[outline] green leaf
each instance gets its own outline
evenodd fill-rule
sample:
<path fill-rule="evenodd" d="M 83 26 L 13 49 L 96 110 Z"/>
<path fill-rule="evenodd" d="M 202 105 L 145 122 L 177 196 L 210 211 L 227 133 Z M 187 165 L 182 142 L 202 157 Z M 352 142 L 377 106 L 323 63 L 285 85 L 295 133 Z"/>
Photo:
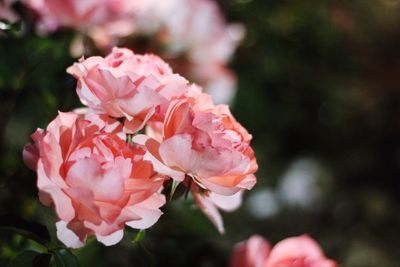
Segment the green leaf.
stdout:
<path fill-rule="evenodd" d="M 63 248 L 59 248 L 61 249 L 57 249 L 51 250 L 51 251 L 54 257 L 55 262 L 57 267 L 78 267 L 80 266 L 78 260 L 74 254 L 69 251 L 70 250 Z"/>
<path fill-rule="evenodd" d="M 131 242 L 135 243 L 138 243 L 142 241 L 145 237 L 146 231 L 143 229 L 139 231 L 136 235 L 133 241 Z"/>
<path fill-rule="evenodd" d="M 45 246 L 50 240 L 50 236 L 48 231 L 46 227 L 40 224 L 35 222 L 31 222 L 19 217 L 11 215 L 4 215 L 0 217 L 0 230 L 12 231 L 37 242 Z"/>
<path fill-rule="evenodd" d="M 52 255 L 48 253 L 41 253 L 34 258 L 33 263 L 33 267 L 39 267 L 50 266 L 50 262 L 51 258 Z"/>
<path fill-rule="evenodd" d="M 28 251 L 24 251 L 16 256 L 8 265 L 8 267 L 26 267 L 30 266 L 37 267 L 42 267 L 49 266 L 51 255 L 46 253 L 47 254 L 43 254 L 35 251 L 27 250 Z"/>

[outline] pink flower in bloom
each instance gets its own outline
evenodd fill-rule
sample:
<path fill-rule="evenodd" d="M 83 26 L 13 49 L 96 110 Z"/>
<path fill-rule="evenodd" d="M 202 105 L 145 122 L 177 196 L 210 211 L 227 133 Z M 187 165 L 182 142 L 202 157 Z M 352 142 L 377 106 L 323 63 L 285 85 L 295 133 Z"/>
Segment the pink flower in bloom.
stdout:
<path fill-rule="evenodd" d="M 43 32 L 55 31 L 59 27 L 65 27 L 74 28 L 84 32 L 88 32 L 93 27 L 125 20 L 131 17 L 130 13 L 131 7 L 129 0 L 24 0 L 28 6 L 37 12 L 40 18 L 40 22 L 39 29 Z M 125 27 L 133 28 L 126 23 Z"/>
<path fill-rule="evenodd" d="M 291 237 L 278 242 L 272 249 L 266 240 L 259 236 L 253 236 L 248 240 L 237 244 L 231 258 L 231 267 L 312 267 L 336 267 L 337 265 L 334 261 L 326 258 L 319 245 L 311 238 L 307 235 L 303 235 L 296 237 Z"/>
<path fill-rule="evenodd" d="M 106 245 L 112 245 L 120 241 L 123 235 L 124 225 L 139 229 L 149 228 L 158 220 L 162 213 L 159 209 L 165 202 L 164 196 L 159 193 L 162 188 L 164 178 L 153 171 L 152 163 L 142 159 L 146 151 L 140 146 L 128 144 L 125 139 L 125 135 L 121 132 L 122 126 L 119 122 L 105 116 L 100 116 L 95 114 L 81 115 L 74 113 L 60 113 L 49 125 L 46 131 L 39 129 L 31 136 L 35 143 L 26 145 L 23 153 L 26 164 L 37 172 L 37 183 L 40 201 L 46 206 L 54 206 L 59 220 L 56 225 L 58 238 L 69 247 L 82 247 L 87 236 L 95 235 L 98 240 Z"/>
<path fill-rule="evenodd" d="M 227 106 L 223 105 L 215 106 L 208 95 L 195 91 L 192 87 L 186 98 L 173 101 L 168 109 L 163 126 L 162 133 L 153 134 L 158 130 L 150 129 L 154 138 L 143 135 L 137 135 L 133 140 L 146 146 L 148 150 L 145 157 L 153 162 L 155 168 L 158 172 L 169 176 L 176 181 L 180 182 L 184 181 L 190 189 L 197 203 L 217 227 L 220 232 L 224 231 L 222 221 L 216 207 L 226 210 L 232 210 L 240 206 L 241 194 L 244 189 L 251 189 L 257 180 L 253 174 L 257 171 L 257 165 L 252 148 L 250 146 L 251 135 L 234 119 Z"/>
<path fill-rule="evenodd" d="M 170 101 L 175 98 L 182 96 L 186 93 L 187 81 L 182 77 L 173 73 L 169 66 L 165 62 L 155 55 L 136 55 L 128 49 L 114 48 L 111 54 L 104 58 L 100 57 L 90 57 L 86 59 L 82 58 L 79 62 L 68 68 L 67 72 L 71 74 L 78 80 L 77 91 L 82 103 L 92 109 L 99 114 L 104 113 L 116 118 L 126 118 L 125 126 L 128 131 L 133 133 L 142 128 L 149 119 L 158 120 L 163 120 Z"/>

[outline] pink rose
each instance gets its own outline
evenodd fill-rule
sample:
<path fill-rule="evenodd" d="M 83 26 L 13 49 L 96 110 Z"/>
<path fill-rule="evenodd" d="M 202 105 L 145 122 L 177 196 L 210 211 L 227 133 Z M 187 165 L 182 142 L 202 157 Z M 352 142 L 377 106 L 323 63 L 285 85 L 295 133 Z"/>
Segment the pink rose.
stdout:
<path fill-rule="evenodd" d="M 100 57 L 90 57 L 86 59 L 82 58 L 79 62 L 68 68 L 67 72 L 71 74 L 78 80 L 77 91 L 82 103 L 92 109 L 99 114 L 104 113 L 116 118 L 126 118 L 125 125 L 129 132 L 133 133 L 141 129 L 149 119 L 158 120 L 163 120 L 170 101 L 185 94 L 187 81 L 182 77 L 173 73 L 169 66 L 165 62 L 155 55 L 136 55 L 128 49 L 114 48 L 111 54 L 104 58 Z"/>
<path fill-rule="evenodd" d="M 231 262 L 230 267 L 264 267 L 265 263 L 270 252 L 270 244 L 262 237 L 257 235 L 253 235 L 252 237 L 247 240 L 236 245 L 233 253 L 231 258 Z"/>
<path fill-rule="evenodd" d="M 296 237 L 291 237 L 278 242 L 272 249 L 266 240 L 259 236 L 252 236 L 249 240 L 237 244 L 231 258 L 231 267 L 312 267 L 336 267 L 337 265 L 334 261 L 326 258 L 319 245 L 311 238 L 307 235 L 303 235 Z"/>
<path fill-rule="evenodd" d="M 159 209 L 165 202 L 164 196 L 159 193 L 162 188 L 164 178 L 154 172 L 152 165 L 149 161 L 143 160 L 145 150 L 140 146 L 128 144 L 125 139 L 126 135 L 121 132 L 122 126 L 119 122 L 104 116 L 94 114 L 80 115 L 73 113 L 60 113 L 48 126 L 46 131 L 39 129 L 32 135 L 34 143 L 26 146 L 23 153 L 26 164 L 37 172 L 37 183 L 40 201 L 46 206 L 54 206 L 59 220 L 56 225 L 58 238 L 69 247 L 82 247 L 87 236 L 95 235 L 98 240 L 106 245 L 113 245 L 121 240 L 125 224 L 133 228 L 142 229 L 150 227 L 158 220 L 162 213 Z"/>
<path fill-rule="evenodd" d="M 130 15 L 128 15 L 131 10 L 130 1 L 128 0 L 24 0 L 28 6 L 37 12 L 40 18 L 40 27 L 43 32 L 53 31 L 60 27 L 68 27 L 77 29 L 86 32 L 93 26 L 105 25 L 111 22 L 119 21 Z"/>
<path fill-rule="evenodd" d="M 165 16 L 160 18 L 162 22 L 162 27 L 167 45 L 167 49 L 172 53 L 188 53 L 190 60 L 198 64 L 203 64 L 213 62 L 225 64 L 230 58 L 239 43 L 244 35 L 244 26 L 236 24 L 227 24 L 223 15 L 216 2 L 211 0 L 171 0 L 167 10 L 164 6 L 158 7 L 170 12 L 158 12 Z"/>
<path fill-rule="evenodd" d="M 154 138 L 143 135 L 137 135 L 133 140 L 146 146 L 148 150 L 145 157 L 153 162 L 155 168 L 158 172 L 169 176 L 176 181 L 185 183 L 189 186 L 196 201 L 217 227 L 220 232 L 224 232 L 221 218 L 216 209 L 217 207 L 227 210 L 232 210 L 240 206 L 241 192 L 245 189 L 251 189 L 256 181 L 254 174 L 257 169 L 257 165 L 252 148 L 250 146 L 251 135 L 234 119 L 227 106 L 223 105 L 214 106 L 209 96 L 192 90 L 191 95 L 186 98 L 174 101 L 170 105 L 163 125 L 162 134 L 153 134 L 158 130 L 150 129 Z"/>

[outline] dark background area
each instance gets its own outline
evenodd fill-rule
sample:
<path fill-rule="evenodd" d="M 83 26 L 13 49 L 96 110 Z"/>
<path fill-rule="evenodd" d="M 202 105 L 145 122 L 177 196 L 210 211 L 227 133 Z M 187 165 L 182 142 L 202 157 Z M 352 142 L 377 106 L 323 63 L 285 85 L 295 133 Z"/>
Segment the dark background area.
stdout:
<path fill-rule="evenodd" d="M 227 233 L 221 237 L 199 210 L 194 209 L 190 200 L 167 204 L 159 222 L 147 232 L 144 240 L 138 244 L 131 244 L 136 231 L 128 231 L 123 241 L 116 246 L 107 248 L 96 242 L 89 241 L 86 247 L 75 252 L 83 266 L 226 266 L 234 244 L 258 232 L 273 243 L 290 236 L 308 233 L 320 243 L 328 257 L 335 259 L 343 266 L 356 267 L 382 266 L 395 267 L 400 261 L 400 71 L 400 0 L 358 0 L 350 1 L 318 0 L 300 1 L 278 0 L 225 0 L 219 2 L 229 21 L 240 22 L 246 26 L 247 34 L 231 65 L 238 75 L 239 89 L 232 108 L 236 117 L 253 135 L 253 144 L 259 166 L 257 187 L 246 193 L 242 207 L 236 212 L 223 214 Z M 65 30 L 46 37 L 38 37 L 27 22 L 25 35 L 0 36 L 0 214 L 15 214 L 28 220 L 43 223 L 54 233 L 54 212 L 38 203 L 35 174 L 22 163 L 22 151 L 24 144 L 30 141 L 29 135 L 38 127 L 43 128 L 54 118 L 58 110 L 67 111 L 80 106 L 75 90 L 75 81 L 64 70 L 75 61 L 68 53 L 73 33 Z M 24 248 L 34 248 L 38 245 L 20 236 L 0 231 L 0 265 L 2 266 Z M 16 6 L 27 21 L 31 20 L 22 7 Z"/>

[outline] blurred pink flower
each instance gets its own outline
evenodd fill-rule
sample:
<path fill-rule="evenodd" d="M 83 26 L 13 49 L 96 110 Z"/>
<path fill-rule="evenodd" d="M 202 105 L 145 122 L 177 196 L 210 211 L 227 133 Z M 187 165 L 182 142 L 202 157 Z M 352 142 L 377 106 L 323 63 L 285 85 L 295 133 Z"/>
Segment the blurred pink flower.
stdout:
<path fill-rule="evenodd" d="M 5 20 L 11 23 L 12 23 L 16 22 L 19 18 L 19 16 L 12 10 L 11 6 L 15 0 L 4 0 L 0 2 L 0 20 Z M 0 29 L 1 30 L 2 30 L 1 26 Z"/>
<path fill-rule="evenodd" d="M 189 67 L 184 69 L 184 76 L 193 78 L 193 81 L 201 85 L 207 92 L 211 94 L 216 103 L 230 103 L 236 91 L 236 79 L 233 74 L 226 71 L 222 71 L 230 60 L 237 47 L 245 35 L 245 29 L 243 25 L 239 24 L 230 24 L 226 23 L 225 19 L 216 1 L 210 0 L 171 0 L 173 3 L 174 8 L 169 7 L 170 13 L 164 11 L 165 16 L 162 19 L 162 39 L 165 44 L 167 53 L 171 56 L 178 56 L 184 54 L 187 59 Z"/>
<path fill-rule="evenodd" d="M 135 55 L 131 50 L 120 48 L 114 48 L 111 53 L 106 58 L 98 57 L 90 57 L 86 59 L 82 59 L 67 69 L 67 72 L 71 74 L 78 80 L 77 91 L 82 103 L 92 109 L 99 114 L 104 113 L 116 118 L 126 118 L 125 125 L 127 131 L 133 133 L 143 128 L 144 124 L 150 119 L 159 120 L 163 120 L 170 101 L 186 93 L 187 82 L 183 77 L 173 73 L 168 64 L 158 57 L 154 55 Z"/>
<path fill-rule="evenodd" d="M 259 236 L 255 235 L 248 240 L 240 243 L 236 245 L 231 258 L 231 267 L 312 267 L 335 267 L 338 265 L 334 261 L 326 258 L 319 245 L 311 238 L 307 235 L 287 238 L 277 243 L 272 249 L 266 240 Z"/>
<path fill-rule="evenodd" d="M 240 24 L 228 24 L 215 0 L 165 0 L 161 1 L 151 0 L 22 0 L 38 15 L 39 21 L 37 26 L 39 33 L 45 34 L 61 27 L 73 28 L 84 34 L 75 36 L 70 48 L 72 55 L 77 57 L 83 54 L 87 47 L 84 36 L 89 36 L 98 48 L 108 51 L 119 43 L 122 38 L 146 35 L 163 50 L 154 51 L 182 66 L 174 66 L 181 70 L 182 74 L 201 86 L 212 95 L 217 103 L 231 103 L 236 91 L 236 79 L 233 73 L 224 70 L 245 34 L 245 28 Z"/>
<path fill-rule="evenodd" d="M 271 249 L 269 243 L 262 236 L 254 235 L 247 240 L 242 242 L 241 242 L 236 245 L 234 249 L 234 253 L 232 254 L 230 267 L 264 267 Z"/>
<path fill-rule="evenodd" d="M 110 33 L 102 31 L 109 35 L 113 33 L 112 30 L 118 30 L 114 34 L 120 33 L 122 37 L 132 32 L 134 28 L 131 11 L 132 11 L 131 1 L 127 0 L 23 0 L 26 4 L 38 14 L 39 18 L 38 30 L 42 33 L 51 32 L 61 27 L 73 28 L 90 35 L 91 31 L 95 31 L 100 27 L 110 28 Z M 117 24 L 119 27 L 113 27 L 112 24 Z"/>
<path fill-rule="evenodd" d="M 205 88 L 207 93 L 210 94 L 215 104 L 230 104 L 232 101 L 236 93 L 236 86 L 237 80 L 235 74 L 224 65 L 211 64 L 206 66 L 193 64 L 187 68 L 187 72 L 189 72 L 194 81 L 199 82 Z"/>
<path fill-rule="evenodd" d="M 203 64 L 212 62 L 223 63 L 227 63 L 244 35 L 245 30 L 243 26 L 239 24 L 227 24 L 216 2 L 212 0 L 170 0 L 169 11 L 172 13 L 162 12 L 166 16 L 162 18 L 162 27 L 164 31 L 164 40 L 170 53 L 188 53 L 191 61 L 199 64 Z"/>
<path fill-rule="evenodd" d="M 217 227 L 220 232 L 224 231 L 222 221 L 216 207 L 231 211 L 240 205 L 241 197 L 241 191 L 252 188 L 256 182 L 254 174 L 258 168 L 250 142 L 252 136 L 234 119 L 227 106 L 223 105 L 214 106 L 209 96 L 198 91 L 191 89 L 186 98 L 171 102 L 163 126 L 162 133 L 157 133 L 157 129 L 151 129 L 152 134 L 159 140 L 143 135 L 136 135 L 133 140 L 146 146 L 148 150 L 145 157 L 153 162 L 155 168 L 158 172 L 169 176 L 177 182 L 185 181 L 190 188 L 196 202 Z"/>
<path fill-rule="evenodd" d="M 146 151 L 140 146 L 128 144 L 125 139 L 125 135 L 121 132 L 122 126 L 119 122 L 107 117 L 94 114 L 80 115 L 73 113 L 61 113 L 49 124 L 46 131 L 39 129 L 31 136 L 35 143 L 26 145 L 23 154 L 26 164 L 37 172 L 37 183 L 40 201 L 46 206 L 54 206 L 59 220 L 56 224 L 58 237 L 66 246 L 78 248 L 84 245 L 87 236 L 95 235 L 98 240 L 106 245 L 113 245 L 121 240 L 125 224 L 133 228 L 142 229 L 150 227 L 158 220 L 162 213 L 159 209 L 165 202 L 164 196 L 159 193 L 162 188 L 164 178 L 153 171 L 152 163 L 142 159 Z"/>

